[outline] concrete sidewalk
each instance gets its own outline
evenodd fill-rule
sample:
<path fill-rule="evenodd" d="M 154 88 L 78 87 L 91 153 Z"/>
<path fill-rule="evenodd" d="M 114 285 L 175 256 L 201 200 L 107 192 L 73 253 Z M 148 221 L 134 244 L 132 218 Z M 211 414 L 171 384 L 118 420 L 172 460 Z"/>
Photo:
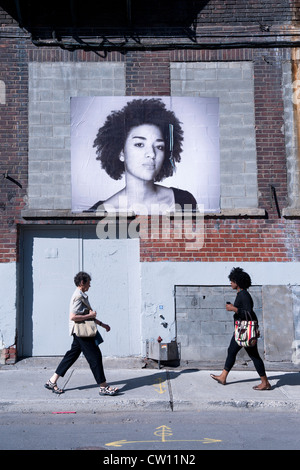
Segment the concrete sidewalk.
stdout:
<path fill-rule="evenodd" d="M 126 364 L 119 360 L 112 361 L 104 359 L 104 367 L 108 383 L 119 387 L 120 393 L 115 396 L 99 396 L 98 389 L 91 372 L 84 358 L 80 358 L 64 377 L 59 380 L 58 385 L 66 391 L 59 396 L 44 388 L 44 384 L 52 374 L 60 358 L 31 358 L 19 362 L 13 366 L 0 366 L 0 412 L 43 412 L 47 413 L 64 412 L 88 412 L 128 410 L 167 411 L 207 410 L 227 407 L 255 409 L 300 411 L 300 372 L 296 370 L 268 371 L 268 377 L 273 389 L 269 391 L 255 391 L 252 387 L 260 383 L 256 371 L 233 369 L 228 377 L 228 384 L 224 387 L 212 379 L 209 373 L 219 373 L 220 369 L 204 370 L 200 368 L 143 368 L 140 362 Z"/>

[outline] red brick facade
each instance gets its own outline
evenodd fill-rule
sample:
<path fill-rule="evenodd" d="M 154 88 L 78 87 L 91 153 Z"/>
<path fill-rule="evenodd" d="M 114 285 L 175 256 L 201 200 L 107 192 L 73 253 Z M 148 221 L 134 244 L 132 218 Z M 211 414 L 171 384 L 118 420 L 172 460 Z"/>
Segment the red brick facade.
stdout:
<path fill-rule="evenodd" d="M 153 52 L 130 52 L 125 57 L 115 52 L 109 53 L 105 59 L 97 57 L 97 60 L 125 60 L 127 95 L 170 95 L 169 63 L 179 61 L 254 60 L 254 72 L 257 155 L 259 200 L 259 207 L 267 210 L 268 220 L 230 219 L 205 219 L 205 245 L 200 251 L 186 252 L 182 247 L 182 239 L 178 243 L 173 239 L 168 242 L 142 241 L 141 260 L 222 261 L 294 261 L 299 259 L 297 244 L 299 229 L 298 220 L 287 220 L 279 216 L 271 186 L 275 187 L 279 210 L 287 206 L 287 175 L 283 126 L 283 105 L 281 83 L 282 70 L 281 63 L 287 53 L 285 49 L 277 51 L 258 49 L 235 49 L 226 51 L 197 51 L 193 50 Z M 21 216 L 21 211 L 26 205 L 28 129 L 27 114 L 27 62 L 33 60 L 73 61 L 86 61 L 95 60 L 95 54 L 81 51 L 71 53 L 57 49 L 39 49 L 14 41 L 2 41 L 0 52 L 2 67 L 1 79 L 6 83 L 6 105 L 0 107 L 1 119 L 1 174 L 7 174 L 22 184 L 22 189 L 8 179 L 3 178 L 1 189 L 1 235 L 0 258 L 1 262 L 16 261 L 17 251 L 17 224 L 25 223 Z"/>

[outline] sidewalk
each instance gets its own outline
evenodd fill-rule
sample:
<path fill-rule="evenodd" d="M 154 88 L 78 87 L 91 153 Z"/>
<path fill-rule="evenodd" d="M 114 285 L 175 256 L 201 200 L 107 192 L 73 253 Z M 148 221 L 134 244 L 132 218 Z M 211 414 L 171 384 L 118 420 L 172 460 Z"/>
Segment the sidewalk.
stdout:
<path fill-rule="evenodd" d="M 300 373 L 297 369 L 293 370 L 268 371 L 269 380 L 272 386 L 272 391 L 256 391 L 251 388 L 261 382 L 254 370 L 240 370 L 234 368 L 228 377 L 228 383 L 225 387 L 210 378 L 210 373 L 219 373 L 221 369 L 204 370 L 200 368 L 181 367 L 177 368 L 142 368 L 142 363 L 138 359 L 136 362 L 104 359 L 104 367 L 108 383 L 119 387 L 120 393 L 115 396 L 99 396 L 98 389 L 91 372 L 84 358 L 80 358 L 64 377 L 59 380 L 58 385 L 66 391 L 59 396 L 44 388 L 44 384 L 54 371 L 61 358 L 30 358 L 19 362 L 13 366 L 0 366 L 0 412 L 43 412 L 47 413 L 60 412 L 83 412 L 141 410 L 169 411 L 209 410 L 227 407 L 255 409 L 300 411 Z"/>

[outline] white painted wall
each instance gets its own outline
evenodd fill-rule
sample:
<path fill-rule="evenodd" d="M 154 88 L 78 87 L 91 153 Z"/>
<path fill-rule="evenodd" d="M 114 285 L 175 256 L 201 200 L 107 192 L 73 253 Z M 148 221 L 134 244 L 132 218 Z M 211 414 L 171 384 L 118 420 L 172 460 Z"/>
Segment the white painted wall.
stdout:
<path fill-rule="evenodd" d="M 15 261 L 10 263 L 0 263 L 0 334 L 0 349 L 11 346 L 15 343 L 16 325 L 16 265 Z"/>
<path fill-rule="evenodd" d="M 147 262 L 142 264 L 141 269 L 142 325 L 142 340 L 144 344 L 146 340 L 156 340 L 160 335 L 164 342 L 171 342 L 176 336 L 175 312 L 174 285 L 199 285 L 208 286 L 229 285 L 228 275 L 233 267 L 241 266 L 251 276 L 253 285 L 298 285 L 300 281 L 300 262 L 275 263 L 238 263 L 216 262 L 200 263 L 202 262 L 182 262 L 178 263 L 168 262 Z M 161 314 L 165 317 L 165 321 L 168 325 L 166 329 L 162 324 Z"/>
<path fill-rule="evenodd" d="M 105 301 L 100 289 L 97 294 L 97 279 L 98 275 L 102 277 L 106 262 L 99 266 L 98 274 L 94 270 L 94 281 L 90 293 L 91 301 L 99 305 L 101 299 L 103 303 L 103 319 L 107 319 L 112 324 L 114 332 L 122 330 L 127 322 L 130 322 L 128 343 L 121 354 L 128 353 L 134 355 L 145 354 L 144 345 L 146 340 L 156 340 L 158 336 L 162 337 L 164 342 L 169 342 L 176 337 L 174 290 L 174 285 L 229 285 L 228 274 L 233 267 L 238 265 L 244 268 L 251 276 L 254 285 L 294 286 L 292 290 L 298 289 L 300 277 L 300 262 L 278 263 L 227 263 L 218 262 L 214 263 L 188 262 L 177 263 L 171 262 L 156 262 L 138 263 L 138 242 L 130 241 L 129 245 L 122 247 L 122 261 L 117 253 L 113 254 L 109 249 L 106 253 L 109 259 L 118 258 L 114 268 L 112 266 L 113 278 L 107 279 L 107 283 L 112 283 L 115 287 L 105 294 L 109 297 Z M 1 263 L 0 268 L 0 349 L 14 344 L 15 340 L 17 309 L 17 296 L 22 294 L 17 291 L 17 267 L 16 263 Z M 115 308 L 113 313 L 108 314 L 114 318 L 106 317 L 105 310 L 109 306 L 111 295 L 115 296 Z M 113 354 L 118 348 L 113 351 L 115 341 L 107 336 L 106 354 Z M 134 263 L 134 269 L 125 275 L 129 263 Z M 298 322 L 295 326 L 298 337 L 299 331 L 300 318 L 296 316 Z M 123 302 L 127 304 L 127 312 L 125 316 L 122 307 Z M 126 282 L 130 288 L 126 294 L 124 290 Z M 164 321 L 168 324 L 166 329 L 161 323 Z M 123 262 L 122 269 L 117 267 Z M 94 266 L 98 263 L 95 258 Z M 55 282 L 51 288 L 55 289 Z M 84 269 L 89 269 L 85 264 Z M 162 314 L 164 319 L 159 318 Z M 95 250 L 86 250 L 91 252 Z M 65 327 L 67 329 L 67 321 Z"/>

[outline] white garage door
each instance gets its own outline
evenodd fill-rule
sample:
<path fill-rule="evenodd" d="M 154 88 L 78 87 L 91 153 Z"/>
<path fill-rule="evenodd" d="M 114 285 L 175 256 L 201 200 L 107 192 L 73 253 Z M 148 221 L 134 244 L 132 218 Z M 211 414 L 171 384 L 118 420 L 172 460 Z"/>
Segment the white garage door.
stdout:
<path fill-rule="evenodd" d="M 127 356 L 140 354 L 140 285 L 139 262 L 139 240 L 101 240 L 97 238 L 94 226 L 75 229 L 49 229 L 25 230 L 23 236 L 23 316 L 20 329 L 19 347 L 23 356 L 51 356 L 62 355 L 70 348 L 71 340 L 68 332 L 69 302 L 75 287 L 73 280 L 75 274 L 83 269 L 92 275 L 91 287 L 88 294 L 92 306 L 98 313 L 98 318 L 111 326 L 111 332 L 107 333 L 101 328 L 105 340 L 101 348 L 103 354 L 107 356 Z"/>

